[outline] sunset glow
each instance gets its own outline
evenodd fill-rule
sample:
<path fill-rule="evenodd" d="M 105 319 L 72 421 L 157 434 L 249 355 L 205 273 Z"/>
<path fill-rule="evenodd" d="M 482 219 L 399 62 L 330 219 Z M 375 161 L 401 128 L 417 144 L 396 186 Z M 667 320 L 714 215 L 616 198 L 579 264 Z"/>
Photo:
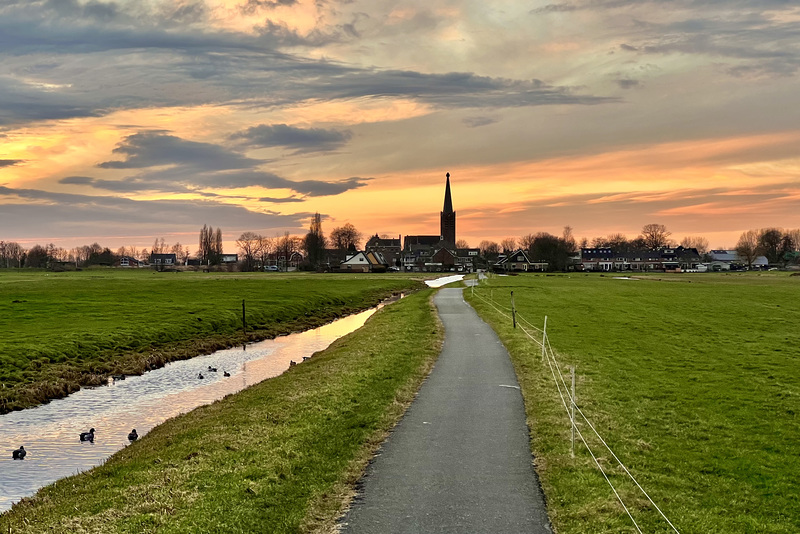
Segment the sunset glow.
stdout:
<path fill-rule="evenodd" d="M 446 172 L 450 172 L 458 236 L 471 244 L 544 231 L 559 234 L 569 224 L 577 238 L 622 233 L 634 238 L 646 223 L 665 224 L 676 239 L 689 235 L 706 236 L 712 247 L 732 247 L 743 230 L 767 227 L 800 228 L 800 110 L 797 106 L 800 10 L 784 2 L 739 0 L 727 3 L 633 1 L 507 2 L 324 2 L 300 0 L 70 1 L 37 0 L 3 4 L 0 14 L 0 240 L 71 247 L 96 241 L 105 246 L 148 246 L 159 237 L 193 246 L 204 223 L 223 230 L 228 248 L 241 232 L 305 234 L 312 213 L 321 212 L 325 232 L 350 221 L 366 236 L 437 233 Z"/>

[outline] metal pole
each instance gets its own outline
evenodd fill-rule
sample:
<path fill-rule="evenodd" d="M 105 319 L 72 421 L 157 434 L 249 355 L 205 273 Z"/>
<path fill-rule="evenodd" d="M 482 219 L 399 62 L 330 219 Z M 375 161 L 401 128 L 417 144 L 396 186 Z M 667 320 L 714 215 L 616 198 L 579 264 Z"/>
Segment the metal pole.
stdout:
<path fill-rule="evenodd" d="M 516 328 L 516 313 L 514 301 L 514 294 L 512 290 L 511 293 L 511 297 L 512 317 L 513 327 Z"/>
<path fill-rule="evenodd" d="M 570 369 L 571 377 L 571 457 L 574 458 L 575 456 L 575 367 L 571 365 Z"/>

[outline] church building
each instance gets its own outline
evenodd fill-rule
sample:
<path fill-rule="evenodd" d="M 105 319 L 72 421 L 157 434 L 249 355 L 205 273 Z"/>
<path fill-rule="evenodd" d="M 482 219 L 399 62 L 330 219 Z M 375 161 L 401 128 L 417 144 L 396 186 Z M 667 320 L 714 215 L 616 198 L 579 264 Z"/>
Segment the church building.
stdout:
<path fill-rule="evenodd" d="M 446 183 L 443 210 L 440 213 L 440 235 L 406 235 L 404 241 L 404 250 L 411 251 L 416 247 L 433 247 L 437 246 L 441 248 L 455 249 L 456 237 L 456 213 L 453 209 L 450 184 L 450 173 L 446 173 Z"/>

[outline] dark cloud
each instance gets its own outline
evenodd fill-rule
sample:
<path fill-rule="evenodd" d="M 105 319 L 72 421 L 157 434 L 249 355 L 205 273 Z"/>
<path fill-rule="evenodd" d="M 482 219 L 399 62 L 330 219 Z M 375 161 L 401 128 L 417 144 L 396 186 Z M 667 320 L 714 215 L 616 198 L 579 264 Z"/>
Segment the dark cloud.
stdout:
<path fill-rule="evenodd" d="M 490 117 L 480 116 L 478 117 L 467 117 L 462 121 L 467 127 L 474 128 L 489 125 L 497 122 L 497 120 Z"/>
<path fill-rule="evenodd" d="M 0 216 L 0 228 L 15 228 L 15 239 L 24 239 L 45 236 L 49 238 L 85 236 L 96 237 L 100 231 L 103 235 L 125 236 L 162 235 L 167 232 L 196 232 L 204 223 L 221 227 L 224 233 L 231 232 L 237 235 L 244 230 L 261 231 L 276 228 L 301 230 L 311 213 L 301 213 L 284 215 L 273 212 L 255 212 L 242 207 L 212 200 L 169 200 L 141 201 L 109 196 L 89 196 L 47 192 L 33 189 L 16 189 L 0 186 L 0 199 L 4 200 Z"/>
<path fill-rule="evenodd" d="M 282 198 L 266 197 L 262 197 L 258 199 L 260 202 L 271 203 L 293 203 L 304 202 L 304 199 L 294 197 Z"/>
<path fill-rule="evenodd" d="M 13 166 L 19 163 L 21 163 L 25 160 L 2 159 L 0 159 L 0 168 L 11 166 Z"/>
<path fill-rule="evenodd" d="M 101 163 L 97 167 L 109 169 L 130 169 L 169 165 L 177 165 L 205 171 L 250 168 L 263 162 L 248 158 L 214 144 L 189 141 L 170 135 L 146 132 L 130 135 L 114 149 L 113 153 L 122 155 L 126 159 L 119 161 L 109 161 Z"/>
<path fill-rule="evenodd" d="M 639 85 L 640 81 L 633 79 L 617 79 L 616 82 L 620 88 L 625 89 L 630 89 Z"/>
<path fill-rule="evenodd" d="M 278 7 L 282 7 L 291 6 L 297 4 L 299 0 L 248 0 L 244 5 L 240 6 L 240 11 L 244 14 L 251 15 L 261 9 L 274 9 Z"/>
<path fill-rule="evenodd" d="M 204 188 L 219 189 L 232 189 L 256 186 L 271 189 L 288 189 L 305 196 L 331 196 L 364 186 L 369 179 L 356 177 L 338 181 L 305 180 L 293 181 L 260 169 L 265 160 L 250 159 L 218 145 L 188 141 L 175 136 L 157 132 L 143 132 L 128 136 L 112 152 L 125 156 L 125 160 L 101 162 L 98 167 L 104 169 L 143 169 L 141 173 L 120 179 L 105 179 L 82 176 L 69 176 L 61 179 L 59 183 L 67 185 L 84 185 L 103 190 L 115 192 L 134 192 L 153 191 L 175 193 L 195 192 Z M 318 137 L 330 136 L 332 131 L 322 130 L 304 130 Z"/>
<path fill-rule="evenodd" d="M 329 151 L 337 149 L 346 144 L 352 136 L 352 132 L 345 130 L 339 130 L 315 128 L 306 129 L 289 126 L 285 124 L 276 124 L 272 125 L 261 125 L 249 128 L 244 131 L 236 133 L 230 136 L 231 140 L 240 141 L 250 146 L 257 147 L 275 147 L 280 146 L 295 149 L 297 153 L 320 151 Z"/>

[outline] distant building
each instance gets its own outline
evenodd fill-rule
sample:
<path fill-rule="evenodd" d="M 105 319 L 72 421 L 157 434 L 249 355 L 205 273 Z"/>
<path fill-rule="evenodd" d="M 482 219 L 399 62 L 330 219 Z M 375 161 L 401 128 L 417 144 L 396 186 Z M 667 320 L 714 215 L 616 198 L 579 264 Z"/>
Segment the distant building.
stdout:
<path fill-rule="evenodd" d="M 173 266 L 177 265 L 177 255 L 173 253 L 168 253 L 166 254 L 150 254 L 149 263 L 154 266 L 161 266 L 159 267 L 168 266 Z"/>
<path fill-rule="evenodd" d="M 440 213 L 440 235 L 405 235 L 402 255 L 399 257 L 405 271 L 437 271 L 456 270 L 458 263 L 455 245 L 456 241 L 456 213 L 453 209 L 450 182 L 450 174 L 449 171 L 446 175 L 446 182 L 443 209 Z M 448 253 L 440 252 L 443 250 Z"/>
<path fill-rule="evenodd" d="M 376 252 L 380 253 L 390 266 L 400 266 L 400 256 L 402 251 L 400 235 L 397 239 L 389 238 L 381 238 L 377 234 L 369 238 L 365 246 L 365 252 Z"/>
<path fill-rule="evenodd" d="M 339 266 L 339 270 L 345 272 L 386 272 L 389 266 L 382 254 L 379 252 L 359 252 L 350 256 Z"/>

